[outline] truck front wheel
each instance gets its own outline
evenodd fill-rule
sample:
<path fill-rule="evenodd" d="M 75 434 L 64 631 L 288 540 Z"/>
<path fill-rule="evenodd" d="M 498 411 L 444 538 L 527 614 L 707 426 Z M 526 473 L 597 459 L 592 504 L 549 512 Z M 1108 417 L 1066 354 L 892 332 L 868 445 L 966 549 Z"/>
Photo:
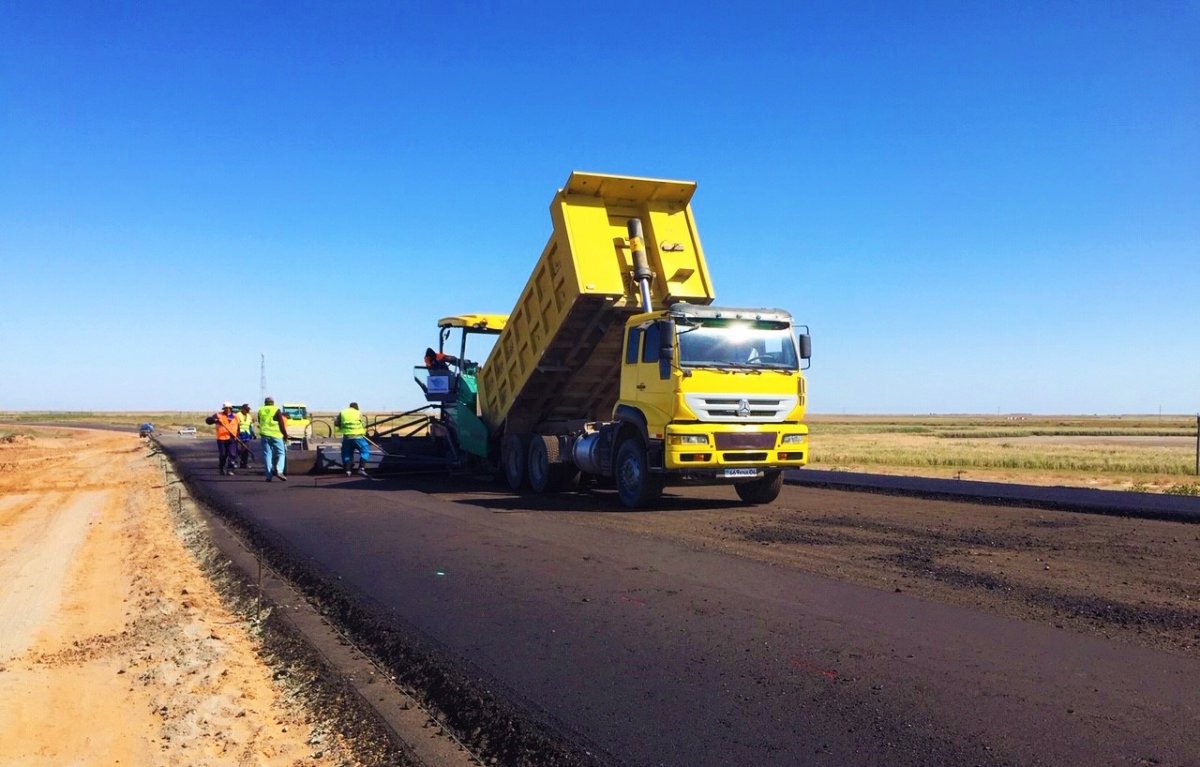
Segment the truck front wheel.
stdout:
<path fill-rule="evenodd" d="M 763 504 L 770 503 L 778 497 L 782 489 L 783 479 L 781 471 L 767 471 L 763 477 L 747 482 L 735 485 L 736 492 L 743 501 L 750 504 Z"/>
<path fill-rule="evenodd" d="M 615 468 L 615 482 L 621 502 L 628 508 L 640 508 L 653 502 L 661 495 L 664 485 L 664 478 L 649 471 L 646 448 L 640 440 L 631 438 L 623 442 L 618 449 Z"/>

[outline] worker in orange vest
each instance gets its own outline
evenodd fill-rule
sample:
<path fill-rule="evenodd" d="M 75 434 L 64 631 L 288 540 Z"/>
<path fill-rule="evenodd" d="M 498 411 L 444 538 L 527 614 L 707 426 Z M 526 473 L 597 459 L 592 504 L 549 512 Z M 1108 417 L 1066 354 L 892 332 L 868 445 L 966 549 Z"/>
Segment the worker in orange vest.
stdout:
<path fill-rule="evenodd" d="M 237 457 L 237 442 L 238 420 L 231 402 L 223 402 L 221 411 L 206 418 L 204 423 L 215 426 L 219 461 L 219 468 L 221 476 L 234 475 L 234 468 Z"/>
<path fill-rule="evenodd" d="M 448 365 L 461 366 L 458 358 L 452 355 L 436 352 L 431 347 L 427 347 L 425 354 L 425 365 L 430 371 L 449 370 Z"/>

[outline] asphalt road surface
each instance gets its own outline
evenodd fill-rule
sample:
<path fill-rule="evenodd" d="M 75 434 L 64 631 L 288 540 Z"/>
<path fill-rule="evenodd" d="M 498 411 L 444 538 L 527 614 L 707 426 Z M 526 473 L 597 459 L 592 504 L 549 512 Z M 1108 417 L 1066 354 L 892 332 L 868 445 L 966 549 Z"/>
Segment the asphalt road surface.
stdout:
<path fill-rule="evenodd" d="M 786 471 L 787 482 L 816 487 L 829 487 L 929 497 L 941 497 L 998 503 L 1025 505 L 1029 507 L 1154 519 L 1200 522 L 1200 498 L 1189 496 L 1106 490 L 1076 487 L 1018 485 L 1006 483 L 920 477 L 879 475 L 815 469 Z"/>
<path fill-rule="evenodd" d="M 625 512 L 610 492 L 547 498 L 514 495 L 491 485 L 457 478 L 374 480 L 295 475 L 289 483 L 266 483 L 258 472 L 220 478 L 212 444 L 167 438 L 162 441 L 198 495 L 244 521 L 316 578 L 334 584 L 382 622 L 434 651 L 478 685 L 480 696 L 494 696 L 597 763 L 625 765 L 783 765 L 1200 764 L 1200 657 L 1110 639 L 778 566 L 725 548 L 638 532 L 686 515 L 717 515 L 738 510 L 729 488 L 695 488 L 669 496 L 661 510 Z M 798 502 L 797 494 L 830 492 L 786 486 L 782 501 Z M 861 504 L 882 503 L 883 497 L 863 494 Z M 605 522 L 635 520 L 636 528 Z"/>

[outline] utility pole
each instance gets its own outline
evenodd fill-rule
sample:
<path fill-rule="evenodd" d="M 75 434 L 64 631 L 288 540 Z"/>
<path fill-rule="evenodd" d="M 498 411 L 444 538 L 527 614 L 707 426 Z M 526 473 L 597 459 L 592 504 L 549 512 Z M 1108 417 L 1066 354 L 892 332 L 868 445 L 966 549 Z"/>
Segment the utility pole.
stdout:
<path fill-rule="evenodd" d="M 259 400 L 260 404 L 265 400 L 266 393 L 265 353 L 260 353 L 260 396 Z"/>
<path fill-rule="evenodd" d="M 1200 413 L 1198 413 L 1196 419 L 1196 475 L 1200 477 Z"/>

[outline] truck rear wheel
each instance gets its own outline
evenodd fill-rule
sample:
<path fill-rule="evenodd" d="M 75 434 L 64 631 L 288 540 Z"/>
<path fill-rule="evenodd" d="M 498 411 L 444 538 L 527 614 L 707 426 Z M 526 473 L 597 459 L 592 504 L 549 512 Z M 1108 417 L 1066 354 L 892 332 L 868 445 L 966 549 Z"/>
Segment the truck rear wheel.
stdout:
<path fill-rule="evenodd" d="M 527 463 L 527 470 L 530 487 L 537 493 L 553 492 L 557 490 L 560 483 L 563 468 L 560 459 L 559 443 L 557 438 L 539 435 L 534 435 L 530 438 Z"/>
<path fill-rule="evenodd" d="M 621 443 L 617 453 L 615 469 L 615 482 L 621 502 L 628 508 L 637 508 L 645 506 L 653 502 L 661 495 L 665 482 L 663 476 L 652 474 L 649 470 L 646 448 L 640 440 L 631 438 Z"/>
<path fill-rule="evenodd" d="M 527 479 L 527 446 L 528 438 L 524 435 L 510 434 L 504 436 L 501 445 L 501 462 L 506 481 L 509 487 L 515 491 L 522 489 Z"/>
<path fill-rule="evenodd" d="M 770 503 L 776 499 L 781 491 L 783 480 L 782 471 L 767 471 L 763 477 L 747 482 L 735 485 L 736 492 L 743 501 L 750 504 L 763 504 Z"/>

